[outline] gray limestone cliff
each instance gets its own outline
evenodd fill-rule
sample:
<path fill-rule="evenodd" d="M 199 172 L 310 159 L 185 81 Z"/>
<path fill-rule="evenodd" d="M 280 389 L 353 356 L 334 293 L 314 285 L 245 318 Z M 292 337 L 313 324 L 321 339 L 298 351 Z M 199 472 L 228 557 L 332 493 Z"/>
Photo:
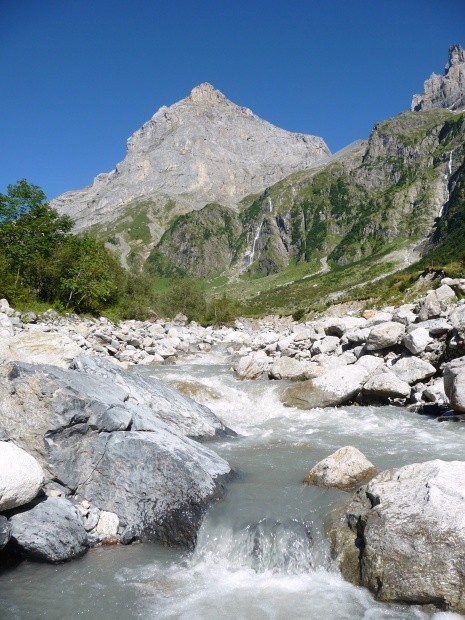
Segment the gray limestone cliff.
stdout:
<path fill-rule="evenodd" d="M 155 211 L 162 211 L 160 220 L 155 212 L 152 218 L 151 237 L 160 238 L 164 228 L 164 221 L 177 213 L 202 208 L 206 203 L 215 202 L 234 208 L 245 195 L 259 192 L 294 171 L 309 168 L 328 157 L 329 151 L 322 138 L 282 130 L 259 118 L 248 109 L 236 105 L 207 82 L 194 88 L 188 97 L 169 107 L 164 106 L 147 122 L 128 139 L 126 158 L 107 174 L 99 174 L 91 185 L 81 190 L 67 192 L 51 202 L 52 207 L 76 220 L 76 231 L 113 220 L 123 213 L 126 207 L 149 201 Z M 169 214 L 162 215 L 168 204 Z"/>
<path fill-rule="evenodd" d="M 424 94 L 418 94 L 413 96 L 411 107 L 411 111 L 420 111 L 429 110 L 435 108 L 447 108 L 451 110 L 459 110 L 465 108 L 465 51 L 460 45 L 456 44 L 449 47 L 449 61 L 445 68 L 445 72 L 443 76 L 433 73 L 430 78 L 424 82 Z"/>

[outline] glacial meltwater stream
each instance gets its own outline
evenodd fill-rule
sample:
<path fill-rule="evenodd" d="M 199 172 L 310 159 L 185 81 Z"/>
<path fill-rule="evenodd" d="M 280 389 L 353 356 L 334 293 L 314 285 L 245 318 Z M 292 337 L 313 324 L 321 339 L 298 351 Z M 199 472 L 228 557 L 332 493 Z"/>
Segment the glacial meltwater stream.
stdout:
<path fill-rule="evenodd" d="M 228 357 L 219 352 L 190 357 L 177 365 L 143 370 L 169 381 L 196 384 L 197 399 L 206 404 L 229 426 L 240 434 L 239 438 L 214 442 L 208 445 L 227 459 L 238 475 L 229 483 L 225 500 L 213 505 L 201 528 L 196 549 L 191 553 L 147 544 L 93 549 L 83 558 L 67 564 L 54 566 L 24 562 L 17 567 L 0 573 L 0 620 L 65 620 L 78 618 L 99 620 L 164 619 L 207 620 L 277 620 L 394 619 L 459 618 L 456 614 L 427 611 L 420 608 L 379 603 L 365 590 L 344 582 L 331 560 L 324 532 L 324 517 L 348 496 L 345 492 L 302 486 L 302 480 L 307 470 L 322 458 L 345 445 L 355 445 L 380 469 L 438 458 L 448 460 L 463 459 L 465 452 L 465 426 L 451 422 L 440 423 L 399 408 L 354 407 L 302 411 L 281 406 L 278 396 L 283 387 L 281 382 L 261 381 L 239 382 L 234 378 Z"/>

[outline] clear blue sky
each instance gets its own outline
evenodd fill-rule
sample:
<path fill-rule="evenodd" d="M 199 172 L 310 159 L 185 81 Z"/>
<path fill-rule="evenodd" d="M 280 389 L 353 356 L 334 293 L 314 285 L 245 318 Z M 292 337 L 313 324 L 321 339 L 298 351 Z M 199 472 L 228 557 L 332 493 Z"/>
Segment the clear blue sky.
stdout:
<path fill-rule="evenodd" d="M 256 114 L 284 129 L 322 136 L 333 152 L 356 139 L 366 137 L 374 123 L 409 108 L 412 93 L 421 91 L 424 80 L 434 71 L 442 74 L 449 44 L 458 42 L 465 46 L 465 0 L 124 0 L 0 0 L 0 74 L 1 78 L 0 153 L 0 192 L 22 177 L 42 187 L 50 199 L 67 190 L 80 188 L 90 183 L 97 173 L 109 171 L 124 158 L 126 139 L 162 105 L 169 105 L 187 96 L 194 86 L 207 80 L 236 103 L 251 108 Z"/>

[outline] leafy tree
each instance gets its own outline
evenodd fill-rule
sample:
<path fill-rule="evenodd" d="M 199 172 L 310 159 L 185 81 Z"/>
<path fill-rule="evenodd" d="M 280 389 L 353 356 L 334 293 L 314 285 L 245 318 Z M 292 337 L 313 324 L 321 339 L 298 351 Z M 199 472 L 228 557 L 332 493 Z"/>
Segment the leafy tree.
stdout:
<path fill-rule="evenodd" d="M 63 303 L 66 308 L 71 308 L 77 311 L 93 313 L 99 312 L 104 308 L 116 303 L 120 294 L 125 290 L 127 275 L 115 256 L 105 248 L 104 244 L 88 234 L 71 235 L 60 248 L 56 256 L 55 271 L 55 294 Z"/>
<path fill-rule="evenodd" d="M 61 216 L 45 202 L 45 195 L 37 186 L 28 184 L 24 178 L 15 185 L 9 185 L 6 195 L 0 193 L 0 242 L 7 267 L 11 273 L 15 273 L 15 286 L 21 285 L 32 288 L 39 295 L 43 294 L 45 263 L 50 260 L 57 248 L 66 238 L 74 222 L 67 216 Z"/>

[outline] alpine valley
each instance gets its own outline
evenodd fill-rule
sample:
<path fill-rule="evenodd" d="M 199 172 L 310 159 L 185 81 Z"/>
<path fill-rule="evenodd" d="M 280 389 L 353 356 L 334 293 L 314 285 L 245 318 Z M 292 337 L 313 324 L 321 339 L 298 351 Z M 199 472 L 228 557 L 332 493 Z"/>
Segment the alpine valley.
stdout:
<path fill-rule="evenodd" d="M 75 229 L 92 231 L 117 253 L 124 267 L 148 272 L 155 278 L 186 274 L 207 279 L 211 295 L 229 294 L 245 303 L 245 311 L 252 314 L 285 313 L 315 309 L 336 299 L 370 299 L 388 287 L 391 293 L 408 287 L 427 266 L 452 272 L 465 257 L 461 242 L 465 229 L 464 180 L 465 136 L 465 50 L 459 45 L 452 45 L 444 75 L 433 75 L 425 82 L 424 93 L 413 97 L 411 110 L 375 125 L 367 141 L 359 140 L 332 156 L 322 138 L 287 132 L 260 119 L 247 109 L 236 105 L 207 82 L 196 87 L 186 99 L 162 109 L 128 139 L 126 158 L 107 174 L 99 174 L 88 188 L 65 193 L 51 202 L 52 207 L 76 220 Z M 371 285 L 383 278 L 383 285 Z"/>

